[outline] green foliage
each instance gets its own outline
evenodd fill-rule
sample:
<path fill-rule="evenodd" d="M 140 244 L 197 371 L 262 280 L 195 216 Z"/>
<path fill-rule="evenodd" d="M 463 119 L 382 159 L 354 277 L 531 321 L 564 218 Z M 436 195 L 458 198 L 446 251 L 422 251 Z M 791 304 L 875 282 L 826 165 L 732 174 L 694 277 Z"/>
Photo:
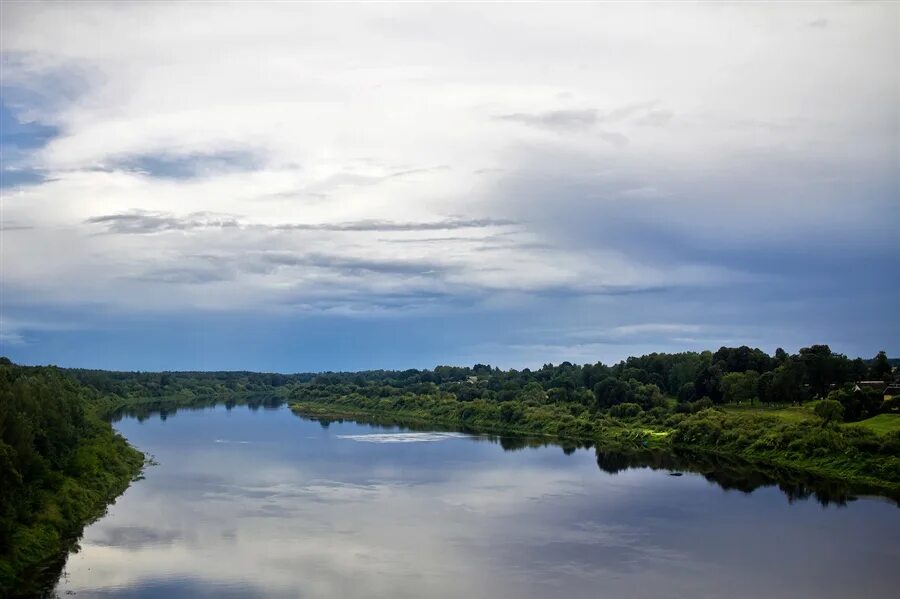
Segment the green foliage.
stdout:
<path fill-rule="evenodd" d="M 831 422 L 837 422 L 843 420 L 844 407 L 840 402 L 830 399 L 817 401 L 813 412 L 823 420 L 823 424 L 827 424 Z"/>
<path fill-rule="evenodd" d="M 609 412 L 611 416 L 619 418 L 630 418 L 636 416 L 644 411 L 640 405 L 633 403 L 622 403 L 612 407 Z"/>
<path fill-rule="evenodd" d="M 759 375 L 757 371 L 751 370 L 741 372 L 730 372 L 722 377 L 721 386 L 723 397 L 725 403 L 752 403 L 756 398 Z"/>
<path fill-rule="evenodd" d="M 830 385 L 839 385 L 845 383 L 850 373 L 851 364 L 845 356 L 833 353 L 827 345 L 814 345 L 807 348 L 802 348 L 799 353 L 799 359 L 804 367 L 807 382 L 813 396 L 824 397 L 828 390 Z"/>
<path fill-rule="evenodd" d="M 872 361 L 869 375 L 872 380 L 882 380 L 890 377 L 892 370 L 891 365 L 884 351 L 880 351 Z"/>
<path fill-rule="evenodd" d="M 860 427 L 843 426 L 826 428 L 811 420 L 795 421 L 758 413 L 730 413 L 713 410 L 706 410 L 683 419 L 673 432 L 670 438 L 674 446 L 708 450 L 718 454 L 738 456 L 748 460 L 789 467 L 840 480 L 852 480 L 873 485 L 894 494 L 900 493 L 900 433 L 879 435 Z"/>
<path fill-rule="evenodd" d="M 895 434 L 900 435 L 900 414 L 880 414 L 880 415 L 864 420 L 846 425 L 849 427 L 857 427 L 864 428 L 880 435 Z"/>
<path fill-rule="evenodd" d="M 55 557 L 65 546 L 66 541 L 78 532 L 85 522 L 102 512 L 109 500 L 123 491 L 143 463 L 143 456 L 131 447 L 97 416 L 106 402 L 93 390 L 76 384 L 55 368 L 26 368 L 0 362 L 0 595 L 4 595 L 14 587 L 22 592 L 22 583 L 16 579 L 23 570 Z"/>
<path fill-rule="evenodd" d="M 855 389 L 851 384 L 843 388 L 828 393 L 827 399 L 842 404 L 844 418 L 848 421 L 855 421 L 875 416 L 883 410 L 891 408 L 884 405 L 882 393 L 869 388 Z"/>

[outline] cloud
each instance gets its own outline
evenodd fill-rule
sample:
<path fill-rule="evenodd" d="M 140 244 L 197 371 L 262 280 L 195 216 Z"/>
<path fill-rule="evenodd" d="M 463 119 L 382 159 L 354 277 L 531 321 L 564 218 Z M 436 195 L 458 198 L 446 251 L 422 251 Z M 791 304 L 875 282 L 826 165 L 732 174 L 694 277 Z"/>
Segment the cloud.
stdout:
<path fill-rule="evenodd" d="M 311 224 L 301 223 L 255 224 L 239 220 L 237 216 L 200 212 L 188 214 L 181 218 L 171 213 L 151 212 L 140 210 L 135 210 L 130 212 L 97 216 L 85 220 L 85 224 L 96 224 L 105 225 L 109 233 L 124 234 L 146 234 L 170 231 L 182 231 L 204 229 L 218 229 L 236 227 L 276 231 L 383 232 L 441 231 L 476 228 L 505 227 L 516 225 L 516 221 L 489 218 L 475 219 L 451 218 L 429 222 L 398 222 L 374 219 L 346 222 Z"/>
<path fill-rule="evenodd" d="M 109 232 L 120 234 L 148 234 L 169 231 L 181 231 L 195 229 L 237 227 L 239 223 L 235 217 L 227 215 L 216 215 L 201 212 L 189 214 L 181 219 L 171 214 L 138 210 L 127 213 L 103 215 L 89 218 L 84 223 L 89 224 L 101 224 L 106 226 Z"/>
<path fill-rule="evenodd" d="M 12 332 L 2 331 L 0 334 L 0 345 L 17 345 L 24 344 L 25 340 L 24 336 L 20 333 L 16 332 Z"/>
<path fill-rule="evenodd" d="M 236 275 L 235 271 L 225 266 L 218 266 L 214 264 L 204 265 L 200 265 L 165 268 L 150 270 L 134 278 L 140 281 L 191 285 L 216 282 L 229 281 L 234 279 Z"/>
<path fill-rule="evenodd" d="M 271 228 L 286 230 L 307 230 L 357 232 L 397 232 L 420 231 L 435 231 L 493 227 L 503 227 L 517 225 L 516 221 L 505 219 L 497 219 L 485 218 L 477 219 L 451 218 L 430 222 L 397 222 L 373 219 L 329 224 L 288 224 L 276 225 Z"/>
<path fill-rule="evenodd" d="M 431 316 L 486 310 L 495 316 L 464 342 L 476 345 L 499 334 L 498 313 L 558 330 L 579 317 L 604 332 L 633 322 L 696 322 L 714 311 L 724 321 L 752 313 L 763 322 L 789 322 L 814 288 L 820 312 L 805 330 L 843 329 L 847 339 L 873 339 L 877 327 L 828 324 L 856 322 L 849 296 L 872 306 L 896 289 L 855 264 L 877 264 L 882 273 L 898 266 L 893 256 L 900 189 L 896 166 L 895 5 L 797 5 L 786 11 L 764 4 L 724 12 L 708 5 L 572 4 L 560 10 L 529 4 L 513 15 L 486 4 L 397 11 L 371 4 L 350 15 L 334 7 L 278 4 L 215 12 L 202 3 L 89 4 L 74 12 L 57 3 L 4 3 L 0 21 L 3 62 L 3 300 L 26 314 L 44 308 L 137 314 L 228 313 L 391 314 L 417 309 Z M 841 37 L 797 34 L 797 27 L 840 24 Z M 668 26 L 649 37 L 646 23 L 658 20 Z M 467 31 L 465 52 L 453 32 Z M 351 42 L 334 44 L 334 30 Z M 665 342 L 666 331 L 647 331 Z"/>
<path fill-rule="evenodd" d="M 665 124 L 670 117 L 671 112 L 663 110 L 649 110 L 657 105 L 657 101 L 632 103 L 604 112 L 592 108 L 580 109 L 562 109 L 531 113 L 515 113 L 499 115 L 492 118 L 501 121 L 508 121 L 541 128 L 562 131 L 584 130 L 592 128 L 596 124 L 607 124 L 620 122 L 635 116 L 643 114 L 637 123 L 644 124 Z M 612 132 L 603 132 L 604 139 L 615 138 L 619 140 L 625 139 L 624 135 Z"/>
<path fill-rule="evenodd" d="M 597 134 L 600 138 L 614 146 L 620 148 L 626 146 L 629 142 L 629 138 L 620 133 L 604 131 L 599 131 Z"/>
<path fill-rule="evenodd" d="M 674 113 L 667 110 L 652 110 L 636 120 L 635 123 L 643 126 L 658 127 L 667 126 L 674 117 Z"/>
<path fill-rule="evenodd" d="M 613 328 L 611 332 L 615 334 L 626 335 L 626 336 L 639 334 L 658 333 L 671 334 L 675 333 L 682 334 L 690 333 L 692 334 L 699 333 L 703 328 L 701 325 L 676 323 L 639 323 L 641 324 L 624 325 Z"/>
<path fill-rule="evenodd" d="M 33 227 L 29 225 L 25 225 L 13 223 L 0 223 L 0 231 L 19 231 L 33 229 Z"/>
<path fill-rule="evenodd" d="M 259 256 L 261 262 L 274 266 L 305 266 L 335 270 L 347 273 L 369 272 L 387 274 L 432 276 L 446 270 L 445 266 L 437 262 L 421 261 L 405 259 L 383 260 L 322 254 L 299 255 L 282 253 L 266 253 Z"/>
<path fill-rule="evenodd" d="M 139 281 L 180 285 L 193 285 L 232 281 L 243 275 L 264 276 L 275 276 L 279 269 L 286 269 L 295 273 L 321 271 L 343 278 L 354 278 L 356 288 L 365 288 L 364 282 L 359 280 L 359 276 L 388 275 L 399 277 L 439 277 L 448 271 L 450 267 L 437 261 L 418 260 L 402 257 L 391 259 L 370 258 L 348 255 L 262 251 L 252 251 L 232 254 L 208 255 L 184 255 L 170 261 L 174 265 L 163 267 L 151 267 L 136 275 L 128 277 Z M 335 291 L 345 302 L 350 286 L 344 283 L 347 288 Z M 298 275 L 285 279 L 299 282 L 304 277 Z M 327 281 L 321 281 L 321 289 L 327 288 Z M 378 300 L 372 295 L 373 304 Z"/>
<path fill-rule="evenodd" d="M 495 120 L 507 121 L 556 130 L 574 130 L 587 128 L 598 122 L 597 110 L 591 109 L 570 109 L 568 110 L 555 110 L 538 113 L 515 113 L 495 116 Z"/>

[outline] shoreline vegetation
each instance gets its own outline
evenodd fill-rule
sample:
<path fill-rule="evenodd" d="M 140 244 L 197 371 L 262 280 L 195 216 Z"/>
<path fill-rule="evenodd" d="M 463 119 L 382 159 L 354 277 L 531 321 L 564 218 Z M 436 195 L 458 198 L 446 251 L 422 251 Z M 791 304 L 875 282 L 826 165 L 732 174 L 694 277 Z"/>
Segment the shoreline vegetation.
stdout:
<path fill-rule="evenodd" d="M 111 400 L 84 386 L 76 384 L 56 368 L 17 368 L 6 361 L 0 364 L 0 547 L 0 597 L 35 597 L 56 580 L 69 550 L 76 546 L 85 525 L 102 516 L 108 507 L 142 472 L 144 456 L 113 430 L 104 416 L 111 407 Z"/>
<path fill-rule="evenodd" d="M 111 421 L 125 413 L 140 418 L 184 408 L 200 408 L 220 404 L 272 408 L 288 403 L 294 413 L 326 422 L 346 418 L 392 425 L 440 426 L 469 432 L 536 437 L 564 446 L 596 446 L 599 467 L 610 472 L 637 466 L 697 471 L 726 488 L 751 490 L 765 484 L 779 484 L 790 496 L 809 496 L 808 480 L 820 480 L 820 500 L 857 494 L 879 494 L 900 502 L 900 397 L 893 396 L 898 382 L 897 363 L 881 352 L 873 360 L 850 359 L 819 344 L 790 355 L 779 349 L 773 356 L 747 347 L 633 357 L 614 365 L 545 364 L 541 369 L 503 370 L 479 363 L 472 367 L 439 366 L 431 370 L 288 374 L 241 372 L 124 372 L 20 366 L 0 357 L 0 596 L 30 596 L 51 587 L 86 525 L 95 519 L 141 474 L 145 457 L 112 429 Z"/>
<path fill-rule="evenodd" d="M 349 420 L 373 424 L 405 426 L 411 428 L 443 427 L 449 430 L 478 434 L 519 436 L 545 440 L 562 446 L 593 447 L 599 452 L 615 453 L 619 459 L 628 459 L 631 467 L 649 466 L 669 469 L 711 473 L 694 465 L 727 464 L 736 470 L 770 474 L 757 486 L 800 481 L 813 494 L 817 488 L 825 489 L 822 499 L 826 501 L 840 500 L 842 496 L 865 495 L 882 495 L 900 503 L 900 483 L 896 477 L 898 465 L 892 460 L 882 462 L 880 456 L 866 456 L 845 444 L 844 454 L 808 456 L 801 452 L 786 452 L 774 447 L 768 451 L 734 443 L 720 445 L 707 438 L 700 442 L 684 441 L 683 436 L 705 425 L 710 416 L 721 428 L 746 428 L 748 419 L 756 430 L 771 427 L 770 436 L 792 442 L 796 441 L 780 425 L 781 418 L 762 412 L 750 416 L 725 413 L 700 415 L 687 421 L 684 428 L 658 430 L 638 421 L 608 421 L 598 426 L 598 432 L 592 435 L 580 430 L 559 430 L 549 433 L 536 422 L 528 426 L 510 426 L 502 422 L 482 420 L 475 423 L 453 418 L 428 416 L 419 411 L 403 411 L 358 407 L 340 402 L 317 402 L 295 401 L 288 404 L 296 415 L 325 422 Z"/>
<path fill-rule="evenodd" d="M 779 348 L 773 356 L 745 346 L 701 353 L 655 354 L 629 358 L 615 365 L 548 364 L 537 370 L 502 370 L 480 363 L 471 368 L 440 366 L 432 370 L 376 371 L 353 373 L 324 373 L 291 390 L 289 404 L 296 414 L 318 417 L 374 418 L 442 425 L 475 432 L 545 436 L 626 451 L 692 452 L 737 459 L 760 467 L 800 473 L 849 486 L 861 493 L 876 493 L 900 500 L 900 397 L 895 397 L 897 386 L 896 361 L 889 361 L 884 351 L 868 361 L 835 353 L 826 345 L 813 345 L 791 356 Z"/>

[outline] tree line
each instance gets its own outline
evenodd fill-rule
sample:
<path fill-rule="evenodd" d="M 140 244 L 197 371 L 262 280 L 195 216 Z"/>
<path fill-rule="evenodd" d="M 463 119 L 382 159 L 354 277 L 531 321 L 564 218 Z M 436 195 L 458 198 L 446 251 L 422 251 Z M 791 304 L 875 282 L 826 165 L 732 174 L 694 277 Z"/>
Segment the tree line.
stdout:
<path fill-rule="evenodd" d="M 854 359 L 832 351 L 828 345 L 813 345 L 791 355 L 780 348 L 770 355 L 759 349 L 745 346 L 701 352 L 655 353 L 627 359 L 611 366 L 600 363 L 580 365 L 564 362 L 558 365 L 546 364 L 539 369 L 503 370 L 482 363 L 469 367 L 439 366 L 432 370 L 370 371 L 351 373 L 325 373 L 306 378 L 295 395 L 313 398 L 354 394 L 369 398 L 386 398 L 404 394 L 423 395 L 450 394 L 458 401 L 519 402 L 528 405 L 553 404 L 577 404 L 592 412 L 632 413 L 636 411 L 662 410 L 689 413 L 720 404 L 799 404 L 814 399 L 827 399 L 841 403 L 844 419 L 849 421 L 862 419 L 884 411 L 896 412 L 900 404 L 897 400 L 883 402 L 881 393 L 871 388 L 855 389 L 855 382 L 865 380 L 893 381 L 892 365 L 883 351 L 870 360 Z"/>

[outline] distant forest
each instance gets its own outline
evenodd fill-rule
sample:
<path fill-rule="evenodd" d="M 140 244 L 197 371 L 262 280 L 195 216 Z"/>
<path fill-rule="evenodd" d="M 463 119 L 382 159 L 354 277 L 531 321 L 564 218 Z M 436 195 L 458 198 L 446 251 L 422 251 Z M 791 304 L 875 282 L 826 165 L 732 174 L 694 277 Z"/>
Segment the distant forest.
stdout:
<path fill-rule="evenodd" d="M 577 404 L 589 411 L 605 411 L 624 403 L 647 410 L 694 412 L 718 404 L 799 404 L 815 399 L 831 399 L 841 404 L 843 421 L 856 421 L 884 412 L 898 412 L 900 398 L 884 402 L 883 389 L 894 384 L 894 369 L 900 360 L 888 358 L 884 351 L 867 360 L 832 352 L 828 345 L 812 345 L 791 356 L 779 348 L 772 356 L 761 350 L 745 346 L 701 352 L 657 353 L 629 358 L 614 365 L 594 364 L 546 364 L 539 369 L 503 370 L 481 363 L 471 367 L 438 366 L 430 370 L 335 372 L 292 374 L 237 372 L 168 372 L 156 373 L 63 369 L 73 379 L 100 392 L 124 398 L 172 398 L 184 402 L 222 395 L 248 395 L 276 391 L 308 397 L 357 394 L 370 398 L 391 397 L 408 393 L 418 395 L 449 394 L 462 403 L 472 401 Z M 885 384 L 856 388 L 859 381 L 879 381 Z"/>

